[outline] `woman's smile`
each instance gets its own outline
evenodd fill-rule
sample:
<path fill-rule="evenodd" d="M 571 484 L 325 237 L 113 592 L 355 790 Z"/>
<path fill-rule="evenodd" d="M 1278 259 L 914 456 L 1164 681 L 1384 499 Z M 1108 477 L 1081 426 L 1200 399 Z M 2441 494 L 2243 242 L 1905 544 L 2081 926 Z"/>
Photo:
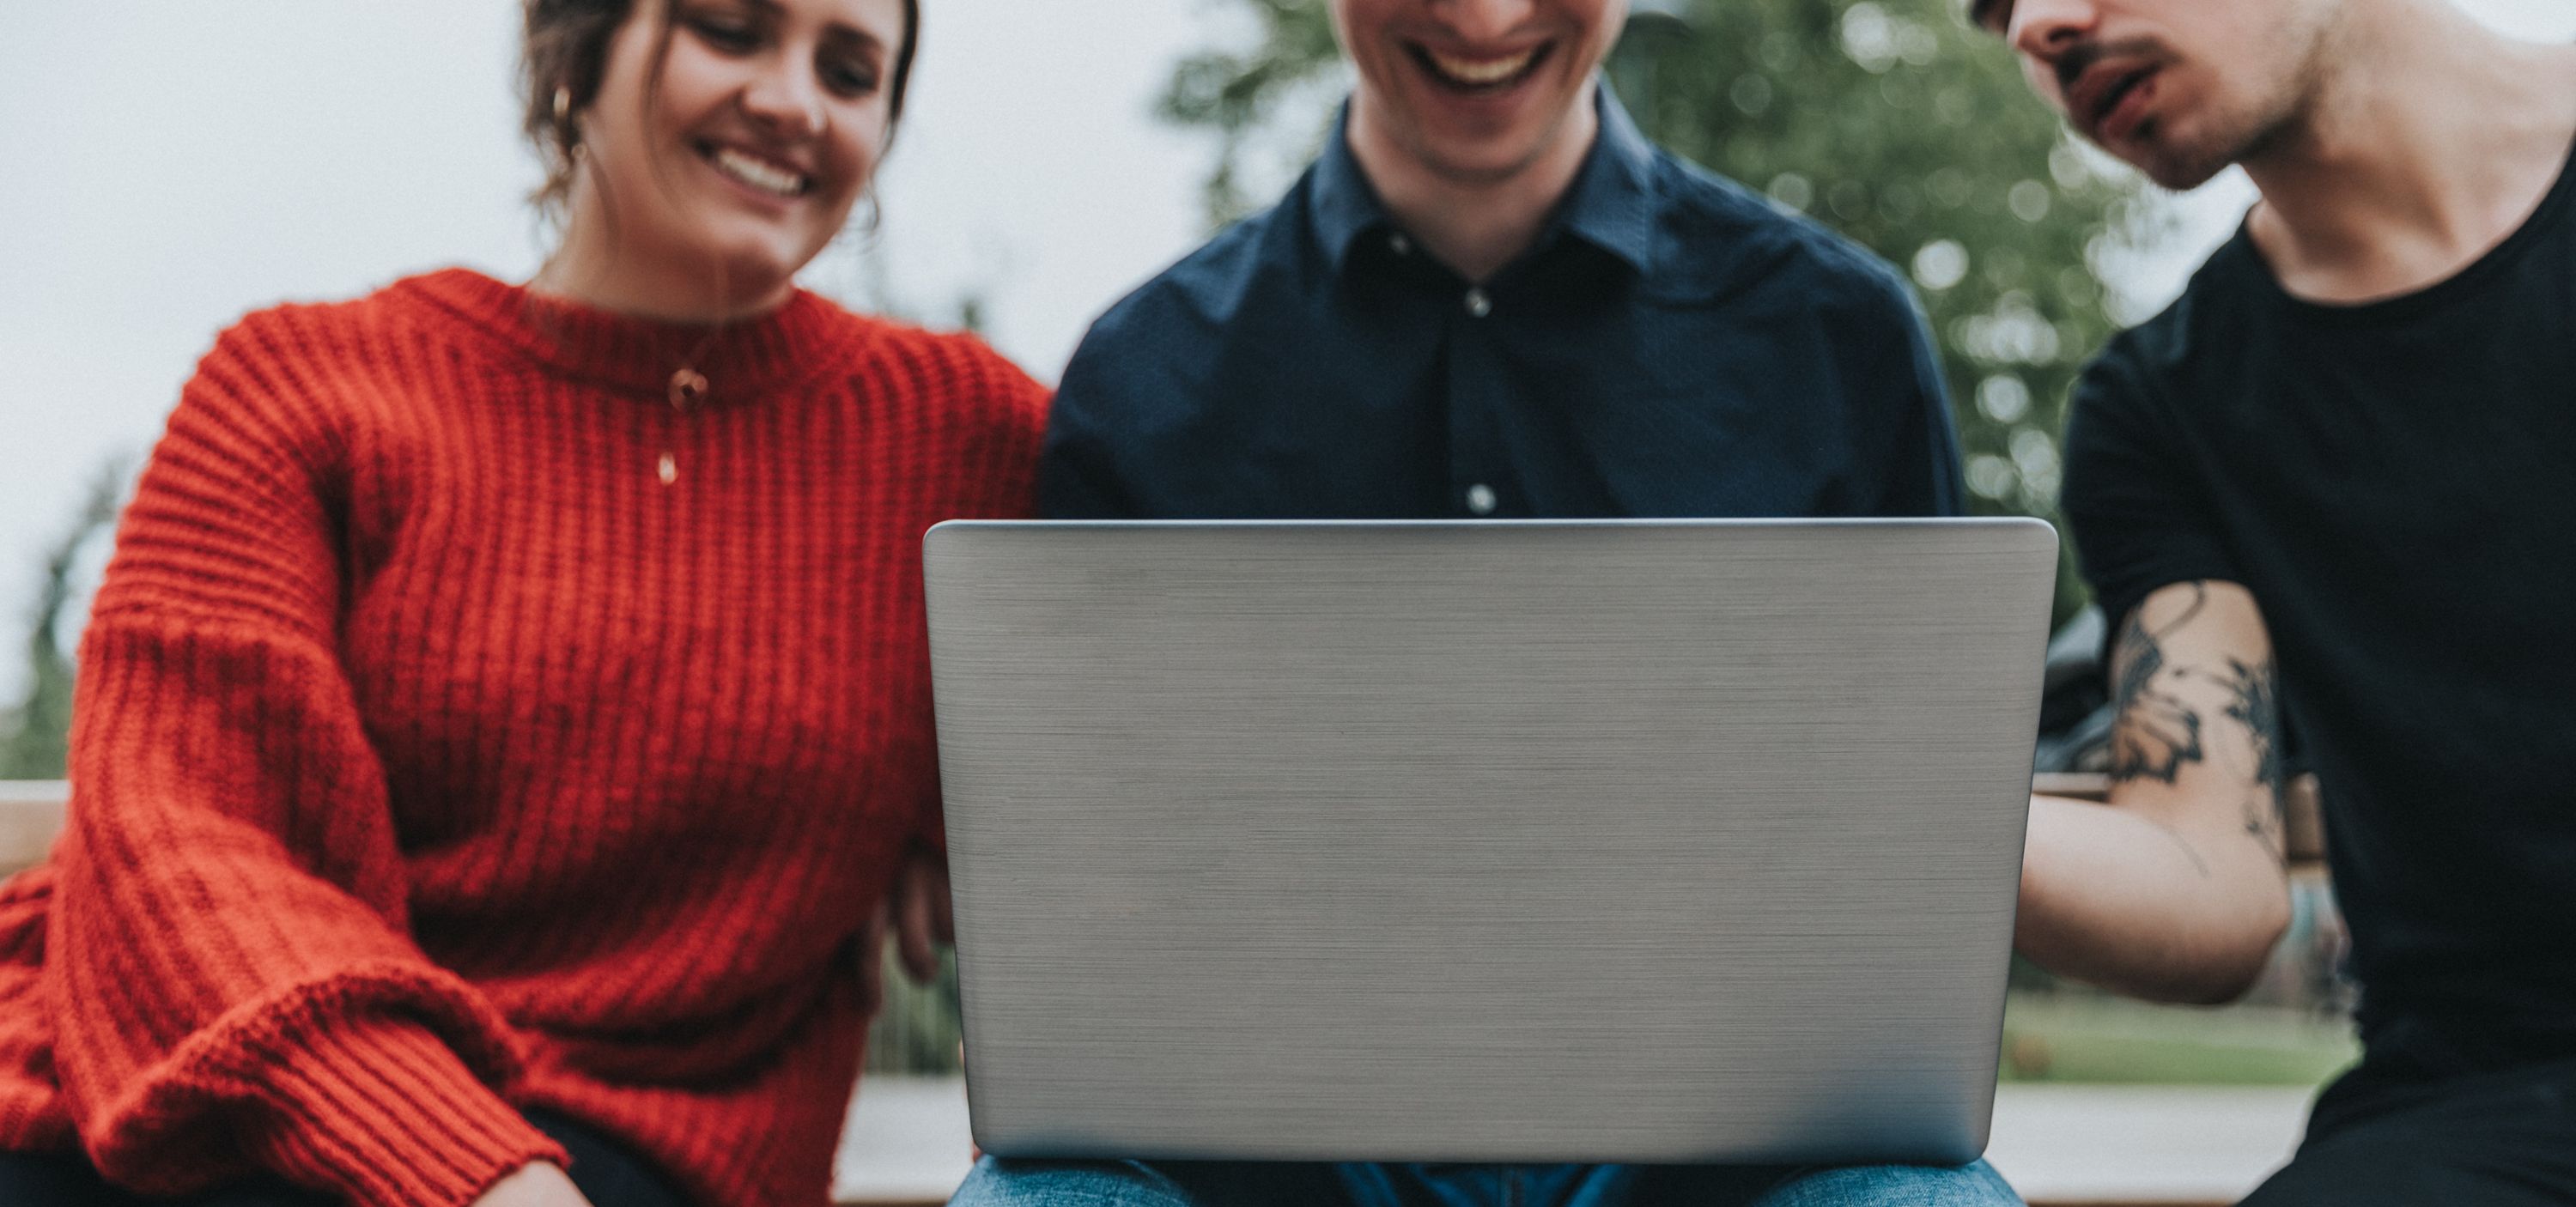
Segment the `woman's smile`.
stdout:
<path fill-rule="evenodd" d="M 795 166 L 735 146 L 709 143 L 700 145 L 699 156 L 728 180 L 771 199 L 794 200 L 813 191 L 813 177 Z"/>

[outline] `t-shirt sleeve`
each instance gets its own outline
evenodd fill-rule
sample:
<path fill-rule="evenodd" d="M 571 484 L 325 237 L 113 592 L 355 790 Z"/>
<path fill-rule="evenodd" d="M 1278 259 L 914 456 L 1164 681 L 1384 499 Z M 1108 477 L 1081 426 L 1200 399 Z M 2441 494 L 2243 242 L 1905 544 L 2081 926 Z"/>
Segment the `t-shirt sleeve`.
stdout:
<path fill-rule="evenodd" d="M 2083 573 L 2114 631 L 2148 594 L 2172 583 L 2205 580 L 2243 581 L 2193 460 L 2147 370 L 2135 363 L 2133 351 L 2122 340 L 2089 367 L 2075 389 L 2065 441 L 2067 467 L 2061 503 Z"/>

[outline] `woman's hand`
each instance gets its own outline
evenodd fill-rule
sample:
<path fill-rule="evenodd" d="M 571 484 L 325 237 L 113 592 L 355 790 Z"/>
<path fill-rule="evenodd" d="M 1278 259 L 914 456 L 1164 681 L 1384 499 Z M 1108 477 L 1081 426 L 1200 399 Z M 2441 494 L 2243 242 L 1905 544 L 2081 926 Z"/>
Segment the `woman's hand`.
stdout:
<path fill-rule="evenodd" d="M 470 1207 L 592 1207 L 563 1169 L 553 1163 L 540 1161 L 532 1163 L 507 1176 L 475 1201 Z"/>
<path fill-rule="evenodd" d="M 871 1016 L 883 1005 L 882 949 L 887 930 L 893 930 L 904 971 L 915 983 L 928 984 L 940 971 L 934 943 L 953 943 L 954 933 L 948 877 L 944 856 L 925 847 L 913 845 L 902 857 L 884 900 L 877 907 L 862 934 L 859 951 L 864 1007 Z"/>

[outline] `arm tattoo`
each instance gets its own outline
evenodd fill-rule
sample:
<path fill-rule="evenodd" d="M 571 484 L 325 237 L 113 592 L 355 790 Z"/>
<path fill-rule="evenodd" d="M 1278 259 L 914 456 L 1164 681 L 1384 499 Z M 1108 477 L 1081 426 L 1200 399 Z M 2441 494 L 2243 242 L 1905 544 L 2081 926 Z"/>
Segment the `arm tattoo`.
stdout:
<path fill-rule="evenodd" d="M 2116 717 L 2109 772 L 2115 784 L 2145 778 L 2168 784 L 2176 783 L 2183 765 L 2205 759 L 2200 737 L 2202 718 L 2189 703 L 2158 687 L 2155 681 L 2166 665 L 2160 640 L 2194 618 L 2206 603 L 2206 585 L 2192 582 L 2194 597 L 2182 614 L 2156 631 L 2146 629 L 2141 611 L 2133 611 L 2118 642 L 2114 660 L 2118 670 L 2114 694 Z"/>
<path fill-rule="evenodd" d="M 2185 766 L 2207 761 L 2203 711 L 2173 689 L 2189 681 L 2216 684 L 2227 693 L 2221 715 L 2244 727 L 2253 765 L 2245 769 L 2248 790 L 2242 805 L 2245 832 L 2277 857 L 2286 851 L 2286 793 L 2280 746 L 2281 735 L 2277 664 L 2268 657 L 2258 666 L 2230 657 L 2222 673 L 2168 662 L 2162 642 L 2198 616 L 2207 602 L 2206 584 L 2191 583 L 2192 597 L 2179 614 L 2153 631 L 2147 627 L 2141 611 L 2131 613 L 2116 648 L 2115 723 L 2109 772 L 2116 784 L 2147 778 L 2169 785 L 2177 783 Z"/>
<path fill-rule="evenodd" d="M 2224 713 L 2247 728 L 2254 757 L 2253 777 L 2269 798 L 2268 806 L 2259 798 L 2245 801 L 2246 832 L 2278 855 L 2286 851 L 2286 789 L 2281 756 L 2277 664 L 2269 658 L 2258 668 L 2230 658 L 2228 685 L 2233 696 Z"/>

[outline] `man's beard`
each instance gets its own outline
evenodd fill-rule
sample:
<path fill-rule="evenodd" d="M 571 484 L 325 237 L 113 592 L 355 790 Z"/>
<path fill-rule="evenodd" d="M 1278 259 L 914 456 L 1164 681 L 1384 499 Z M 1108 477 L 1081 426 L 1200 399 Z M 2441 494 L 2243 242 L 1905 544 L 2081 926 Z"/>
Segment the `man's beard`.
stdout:
<path fill-rule="evenodd" d="M 2263 129 L 2238 137 L 2211 136 L 2187 144 L 2162 143 L 2153 139 L 2154 130 L 2141 131 L 2148 136 L 2137 141 L 2140 158 L 2131 162 L 2156 185 L 2180 193 L 2199 187 L 2273 138 L 2274 130 Z"/>
<path fill-rule="evenodd" d="M 2305 125 L 2311 93 L 2295 85 L 2239 110 L 2201 114 L 2203 128 L 2188 141 L 2164 142 L 2153 137 L 2159 130 L 2140 130 L 2144 162 L 2135 163 L 2159 187 L 2178 192 L 2195 189 L 2231 166 L 2258 159 L 2284 143 Z"/>
<path fill-rule="evenodd" d="M 2199 187 L 2229 167 L 2259 157 L 2276 148 L 2305 125 L 2321 89 L 2324 68 L 2321 30 L 2284 31 L 2283 37 L 2306 33 L 2305 45 L 2292 61 L 2270 75 L 2270 89 L 2231 105 L 2223 95 L 2183 114 L 2161 115 L 2141 123 L 2125 141 L 2128 153 L 2104 146 L 2163 188 L 2179 192 Z M 2108 47 L 2078 46 L 2058 66 L 2061 87 L 2070 87 L 2093 62 L 2115 55 L 2139 55 L 2167 64 L 2167 70 L 2183 62 L 2160 45 L 2131 43 Z M 2184 138 L 2165 138 L 2171 116 L 2187 119 Z"/>

